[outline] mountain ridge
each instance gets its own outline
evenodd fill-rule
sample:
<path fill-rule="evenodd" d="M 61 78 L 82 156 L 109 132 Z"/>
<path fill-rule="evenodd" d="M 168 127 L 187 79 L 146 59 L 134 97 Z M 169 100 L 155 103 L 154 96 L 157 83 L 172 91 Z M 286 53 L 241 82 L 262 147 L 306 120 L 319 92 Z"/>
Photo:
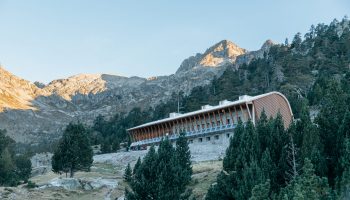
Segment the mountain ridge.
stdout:
<path fill-rule="evenodd" d="M 0 92 L 0 127 L 7 129 L 9 135 L 18 142 L 28 143 L 39 142 L 46 140 L 58 139 L 65 125 L 72 121 L 81 121 L 90 125 L 98 115 L 111 116 L 116 113 L 127 112 L 134 107 L 139 107 L 144 108 L 156 106 L 159 102 L 169 100 L 173 93 L 183 92 L 188 95 L 194 87 L 209 84 L 212 79 L 221 75 L 228 66 L 235 65 L 237 60 L 241 63 L 248 62 L 255 58 L 261 57 L 263 50 L 259 50 L 250 52 L 227 40 L 223 40 L 210 47 L 203 53 L 199 53 L 184 60 L 176 72 L 167 76 L 157 76 L 150 78 L 144 78 L 135 76 L 127 77 L 117 75 L 101 74 L 78 74 L 66 78 L 54 80 L 46 85 L 37 82 L 35 84 L 14 75 L 2 68 L 0 70 L 1 83 Z"/>

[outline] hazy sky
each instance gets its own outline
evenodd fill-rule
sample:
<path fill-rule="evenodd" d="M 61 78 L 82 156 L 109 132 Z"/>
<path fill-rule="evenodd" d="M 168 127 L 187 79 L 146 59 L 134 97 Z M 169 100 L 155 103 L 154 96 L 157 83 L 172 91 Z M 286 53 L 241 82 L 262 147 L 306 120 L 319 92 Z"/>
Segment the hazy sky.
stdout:
<path fill-rule="evenodd" d="M 329 23 L 335 18 L 340 19 L 346 15 L 350 16 L 350 0 L 252 0 L 240 1 L 230 0 L 226 1 L 186 0 L 161 1 L 147 0 L 136 1 L 132 0 L 97 0 L 93 1 L 85 0 L 0 0 L 0 62 L 5 68 L 19 76 L 32 81 L 38 80 L 46 83 L 54 79 L 62 78 L 81 73 L 108 73 L 129 76 L 135 75 L 145 77 L 156 75 L 165 75 L 174 73 L 184 59 L 198 52 L 202 52 L 212 45 L 224 39 L 231 40 L 240 46 L 249 50 L 257 50 L 267 38 L 276 42 L 283 43 L 286 37 L 292 38 L 295 33 L 300 32 L 304 34 L 312 24 L 322 23 Z"/>

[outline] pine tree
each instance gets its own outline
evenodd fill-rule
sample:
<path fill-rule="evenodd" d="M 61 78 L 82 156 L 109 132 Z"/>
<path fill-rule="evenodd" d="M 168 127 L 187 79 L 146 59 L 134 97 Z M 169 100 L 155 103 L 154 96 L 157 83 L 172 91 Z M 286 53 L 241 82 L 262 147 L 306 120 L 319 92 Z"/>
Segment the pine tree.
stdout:
<path fill-rule="evenodd" d="M 279 161 L 282 154 L 282 150 L 285 145 L 287 145 L 288 141 L 288 137 L 285 131 L 284 125 L 283 121 L 282 116 L 279 112 L 275 119 L 272 120 L 271 126 L 271 147 L 270 145 L 271 156 L 273 160 L 275 163 Z"/>
<path fill-rule="evenodd" d="M 346 168 L 342 175 L 341 181 L 340 183 L 339 198 L 343 200 L 348 199 L 350 199 L 350 168 Z"/>
<path fill-rule="evenodd" d="M 112 149 L 111 148 L 110 140 L 107 138 L 105 139 L 104 140 L 101 145 L 101 152 L 104 153 L 110 153 Z"/>
<path fill-rule="evenodd" d="M 257 123 L 256 127 L 256 131 L 259 138 L 260 143 L 260 147 L 262 151 L 262 152 L 271 145 L 271 137 L 270 135 L 271 131 L 271 127 L 268 122 L 267 116 L 266 115 L 265 110 L 263 110 Z"/>
<path fill-rule="evenodd" d="M 158 191 L 158 180 L 157 176 L 158 172 L 157 162 L 158 158 L 157 152 L 155 150 L 154 146 L 152 146 L 144 158 L 142 162 L 138 160 L 134 168 L 134 172 L 135 172 L 133 180 L 130 185 L 132 190 L 131 192 L 128 192 L 127 199 L 157 199 Z"/>
<path fill-rule="evenodd" d="M 101 114 L 99 114 L 96 118 L 93 123 L 93 130 L 97 131 L 103 134 L 104 136 L 106 131 L 105 131 L 107 127 L 107 122 Z"/>
<path fill-rule="evenodd" d="M 299 31 L 294 37 L 291 45 L 291 48 L 296 48 L 298 49 L 301 45 L 302 41 L 301 34 Z"/>
<path fill-rule="evenodd" d="M 260 159 L 260 149 L 259 138 L 257 134 L 256 130 L 253 123 L 249 120 L 246 124 L 244 133 L 240 142 L 240 146 L 241 154 L 246 162 L 250 162 L 252 160 L 258 160 L 259 157 Z"/>
<path fill-rule="evenodd" d="M 120 148 L 120 142 L 118 138 L 115 138 L 112 144 L 112 147 L 111 148 L 113 152 L 117 152 Z"/>
<path fill-rule="evenodd" d="M 180 133 L 180 135 L 178 139 L 176 141 L 176 159 L 181 171 L 181 174 L 179 178 L 181 179 L 181 183 L 184 185 L 180 186 L 183 188 L 180 190 L 184 190 L 185 185 L 186 185 L 190 182 L 192 174 L 191 159 L 191 153 L 189 147 L 188 142 L 185 136 L 185 133 Z"/>
<path fill-rule="evenodd" d="M 296 122 L 296 136 L 302 139 L 297 140 L 296 144 L 301 147 L 301 159 L 304 160 L 307 158 L 311 160 L 315 167 L 315 174 L 322 176 L 326 175 L 327 169 L 326 162 L 323 153 L 323 146 L 320 139 L 319 132 L 316 127 L 311 121 L 309 116 L 310 116 L 307 106 L 304 106 L 302 109 L 300 120 Z"/>
<path fill-rule="evenodd" d="M 271 129 L 271 141 L 270 152 L 272 161 L 276 164 L 276 175 L 277 179 L 276 181 L 278 185 L 282 186 L 286 183 L 285 177 L 285 173 L 288 169 L 287 162 L 287 155 L 288 150 L 287 149 L 289 141 L 289 138 L 286 131 L 285 131 L 283 122 L 282 117 L 280 113 L 278 113 L 278 114 L 275 119 L 272 119 L 271 123 L 270 121 Z"/>
<path fill-rule="evenodd" d="M 129 162 L 124 172 L 124 180 L 128 183 L 130 183 L 132 180 L 132 171 L 130 165 L 130 164 Z"/>
<path fill-rule="evenodd" d="M 224 156 L 223 163 L 223 169 L 226 171 L 231 171 L 235 170 L 235 164 L 237 161 L 239 155 L 237 152 L 239 151 L 240 145 L 240 141 L 242 140 L 242 136 L 244 133 L 244 125 L 243 125 L 241 120 L 240 119 L 237 126 L 234 130 L 234 136 L 230 138 L 230 144 L 226 151 L 225 158 Z"/>
<path fill-rule="evenodd" d="M 287 196 L 289 200 L 290 199 L 307 200 L 323 200 L 329 199 L 330 195 L 330 190 L 328 186 L 327 179 L 325 178 L 321 178 L 315 175 L 315 172 L 312 164 L 310 160 L 309 159 L 305 159 L 303 168 L 302 169 L 302 175 L 301 175 L 289 183 L 289 185 L 281 192 L 280 196 L 284 197 Z"/>
<path fill-rule="evenodd" d="M 30 177 L 32 169 L 32 164 L 30 160 L 26 156 L 22 155 L 18 156 L 16 156 L 14 160 L 15 161 L 16 169 L 15 171 L 17 176 L 21 178 L 24 182 L 27 182 Z"/>
<path fill-rule="evenodd" d="M 166 138 L 165 140 L 160 143 L 158 151 L 158 170 L 159 174 L 158 185 L 158 199 L 179 199 L 180 195 L 185 191 L 182 191 L 183 185 L 180 178 L 182 169 L 177 160 L 175 156 L 175 150 L 170 141 Z"/>
<path fill-rule="evenodd" d="M 6 130 L 4 130 L 0 129 L 0 154 L 3 150 L 4 151 L 5 148 L 7 148 L 13 144 L 14 142 L 10 137 L 6 136 Z"/>
<path fill-rule="evenodd" d="M 85 127 L 81 124 L 74 124 L 70 123 L 66 128 L 57 148 L 54 153 L 52 160 L 52 169 L 55 173 L 59 173 L 63 172 L 67 174 L 69 172 L 71 177 L 73 177 L 75 172 L 79 170 L 85 171 L 89 171 L 93 161 L 92 157 L 93 153 L 88 136 L 87 136 Z"/>
<path fill-rule="evenodd" d="M 245 164 L 243 170 L 242 168 L 241 176 L 242 176 L 238 181 L 238 187 L 235 189 L 239 192 L 238 193 L 237 199 L 247 199 L 251 196 L 251 192 L 254 186 L 259 184 L 265 181 L 261 170 L 257 162 L 253 159 L 249 164 Z"/>
<path fill-rule="evenodd" d="M 265 183 L 259 184 L 255 186 L 254 187 L 252 190 L 252 196 L 248 199 L 251 200 L 268 200 L 270 199 L 269 195 L 270 191 L 270 180 L 267 180 Z"/>
<path fill-rule="evenodd" d="M 139 159 L 136 164 L 133 171 L 134 175 L 130 185 L 132 190 L 133 191 L 127 191 L 126 199 L 158 199 L 162 200 L 171 199 L 179 199 L 184 200 L 189 198 L 191 194 L 190 190 L 186 190 L 186 186 L 191 179 L 190 175 L 192 171 L 190 164 L 190 155 L 187 141 L 183 134 L 179 138 L 177 145 L 176 145 L 178 149 L 175 149 L 168 138 L 160 142 L 158 150 L 156 153 L 154 146 L 152 146 L 142 161 Z"/>
<path fill-rule="evenodd" d="M 211 186 L 206 197 L 207 200 L 218 199 L 247 199 L 251 196 L 251 192 L 254 186 L 264 183 L 268 179 L 275 176 L 274 171 L 275 168 L 272 162 L 269 149 L 267 149 L 262 153 L 260 137 L 258 132 L 250 121 L 245 126 L 240 122 L 236 128 L 234 137 L 230 141 L 230 145 L 227 149 L 223 164 L 224 164 L 224 171 L 218 175 L 216 184 Z M 268 123 L 266 121 L 261 124 L 259 131 L 266 131 L 266 135 L 271 135 L 271 128 L 263 128 L 262 124 L 266 127 Z"/>
<path fill-rule="evenodd" d="M 137 171 L 141 166 L 141 158 L 139 157 L 134 167 L 133 171 L 133 175 L 135 175 Z"/>
<path fill-rule="evenodd" d="M 263 176 L 264 179 L 269 180 L 269 183 L 273 191 L 277 191 L 279 189 L 279 185 L 276 182 L 276 175 L 277 177 L 276 170 L 276 166 L 274 162 L 272 161 L 269 149 L 267 148 L 264 152 L 261 159 L 260 166 Z"/>
<path fill-rule="evenodd" d="M 286 38 L 284 44 L 285 46 L 289 46 L 289 43 L 288 38 Z"/>
<path fill-rule="evenodd" d="M 346 111 L 346 112 L 343 119 L 338 131 L 338 140 L 340 141 L 337 141 L 338 145 L 342 147 L 346 146 L 346 144 L 344 144 L 344 140 L 346 140 L 346 138 L 350 138 L 350 111 Z"/>
<path fill-rule="evenodd" d="M 236 176 L 237 174 L 236 172 L 232 172 L 228 174 L 222 171 L 217 177 L 216 183 L 212 184 L 208 190 L 208 191 L 205 197 L 205 200 L 224 200 L 228 199 L 232 200 L 235 199 L 234 196 L 237 196 L 237 192 L 233 189 L 237 186 L 237 180 Z"/>
<path fill-rule="evenodd" d="M 0 151 L 0 185 L 8 185 L 13 186 L 17 185 L 16 176 L 15 178 L 14 170 L 15 166 L 13 162 L 11 154 L 8 149 L 9 148 L 5 148 L 1 153 Z"/>
<path fill-rule="evenodd" d="M 350 196 L 350 139 L 348 138 L 346 138 L 342 149 L 342 155 L 339 160 L 340 165 L 338 170 L 341 171 L 338 173 L 342 174 L 340 180 L 338 190 L 339 190 L 339 194 L 341 199 L 348 199 Z"/>
<path fill-rule="evenodd" d="M 26 156 L 22 155 L 15 155 L 14 147 L 15 143 L 13 139 L 6 135 L 6 130 L 0 130 L 0 186 L 17 186 L 22 179 L 25 183 L 28 180 L 31 173 L 31 162 Z"/>
<path fill-rule="evenodd" d="M 324 148 L 324 157 L 326 158 L 327 170 L 327 177 L 332 187 L 334 186 L 336 181 L 336 177 L 340 176 L 337 169 L 340 152 L 344 139 L 344 135 L 346 135 L 345 129 L 339 129 L 344 124 L 344 119 L 347 115 L 344 111 L 348 110 L 348 103 L 347 96 L 342 89 L 337 81 L 330 79 L 325 85 L 325 91 L 321 109 L 315 120 L 318 126 L 318 129 L 320 134 L 321 142 Z"/>

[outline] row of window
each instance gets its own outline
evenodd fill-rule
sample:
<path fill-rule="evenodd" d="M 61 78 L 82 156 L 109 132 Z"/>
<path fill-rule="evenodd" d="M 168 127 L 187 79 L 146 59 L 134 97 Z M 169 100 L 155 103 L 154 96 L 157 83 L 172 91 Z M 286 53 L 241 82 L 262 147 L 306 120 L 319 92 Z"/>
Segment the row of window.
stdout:
<path fill-rule="evenodd" d="M 217 121 L 216 123 L 214 122 L 213 121 L 210 125 L 210 123 L 198 125 L 197 124 L 197 129 L 195 130 L 205 129 L 205 124 L 206 125 L 206 127 L 210 127 L 211 124 L 211 127 L 221 126 L 221 121 Z M 176 128 L 175 129 L 175 133 L 179 132 L 178 131 L 182 132 L 186 130 L 183 129 L 180 129 L 180 130 Z M 229 119 L 227 119 L 226 122 L 226 124 L 231 124 L 231 120 Z M 193 127 L 196 127 L 192 125 L 192 130 L 196 129 Z M 190 129 L 190 126 L 186 127 L 189 129 Z M 240 116 L 239 119 L 240 120 L 241 120 Z"/>
<path fill-rule="evenodd" d="M 215 135 L 214 138 L 214 140 L 219 140 L 220 136 L 219 135 Z M 209 136 L 205 138 L 206 140 L 207 141 L 211 141 L 211 137 Z M 203 138 L 199 137 L 201 138 L 198 138 L 198 142 L 203 142 Z M 193 143 L 194 141 L 195 140 L 191 139 L 190 138 L 189 143 Z M 226 134 L 226 137 L 229 138 L 230 136 L 230 134 Z"/>

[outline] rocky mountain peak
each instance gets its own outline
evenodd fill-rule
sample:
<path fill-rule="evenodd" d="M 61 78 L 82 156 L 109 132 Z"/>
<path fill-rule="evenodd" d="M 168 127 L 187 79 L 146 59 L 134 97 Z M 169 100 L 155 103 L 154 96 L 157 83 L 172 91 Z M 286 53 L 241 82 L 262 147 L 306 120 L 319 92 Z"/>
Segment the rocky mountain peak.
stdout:
<path fill-rule="evenodd" d="M 8 83 L 12 81 L 19 81 L 22 79 L 14 75 L 5 69 L 1 66 L 0 67 L 0 82 L 3 83 L 7 82 Z"/>
<path fill-rule="evenodd" d="M 35 86 L 35 85 L 28 81 L 14 75 L 8 71 L 6 70 L 1 66 L 0 67 L 0 82 L 1 88 L 0 86 L 0 91 L 11 90 L 15 89 L 15 88 L 24 90 L 28 90 L 33 94 L 35 93 L 40 89 Z"/>
<path fill-rule="evenodd" d="M 70 101 L 72 97 L 78 94 L 85 95 L 95 95 L 99 93 L 103 92 L 109 89 L 115 89 L 123 87 L 134 87 L 145 81 L 145 79 L 137 77 L 133 77 L 129 78 L 124 76 L 104 74 L 79 74 L 66 78 L 68 79 L 61 79 L 55 80 L 51 82 L 46 86 L 43 89 L 49 93 L 56 94 L 62 97 L 66 100 Z"/>
<path fill-rule="evenodd" d="M 79 74 L 67 78 L 65 79 L 61 79 L 55 80 L 49 83 L 44 89 L 46 91 L 50 93 L 56 94 L 62 97 L 67 100 L 71 100 L 71 97 L 77 94 L 80 94 L 87 95 L 91 93 L 94 94 L 105 91 L 106 89 L 105 84 L 107 83 L 100 77 L 103 75 L 99 74 Z"/>
<path fill-rule="evenodd" d="M 31 102 L 35 96 L 40 95 L 41 93 L 40 89 L 30 82 L 26 80 L 20 78 L 14 75 L 0 66 L 0 112 L 5 108 L 16 109 L 31 109 Z"/>
<path fill-rule="evenodd" d="M 226 57 L 231 58 L 236 57 L 239 55 L 246 53 L 246 50 L 240 47 L 234 43 L 228 40 L 223 40 L 209 48 L 204 54 L 205 55 L 211 54 L 215 54 L 216 57 Z"/>
<path fill-rule="evenodd" d="M 261 48 L 262 50 L 266 50 L 270 48 L 272 46 L 276 44 L 276 42 L 275 44 L 272 40 L 268 39 L 269 40 L 266 40 L 263 44 Z"/>
<path fill-rule="evenodd" d="M 176 74 L 186 73 L 192 70 L 200 69 L 205 68 L 211 68 L 216 67 L 214 68 L 220 67 L 226 64 L 233 63 L 234 63 L 237 57 L 238 56 L 246 53 L 247 51 L 234 43 L 228 40 L 223 40 L 209 48 L 202 54 L 198 53 L 194 56 L 192 56 L 188 58 L 183 61 L 180 67 L 177 71 Z"/>

